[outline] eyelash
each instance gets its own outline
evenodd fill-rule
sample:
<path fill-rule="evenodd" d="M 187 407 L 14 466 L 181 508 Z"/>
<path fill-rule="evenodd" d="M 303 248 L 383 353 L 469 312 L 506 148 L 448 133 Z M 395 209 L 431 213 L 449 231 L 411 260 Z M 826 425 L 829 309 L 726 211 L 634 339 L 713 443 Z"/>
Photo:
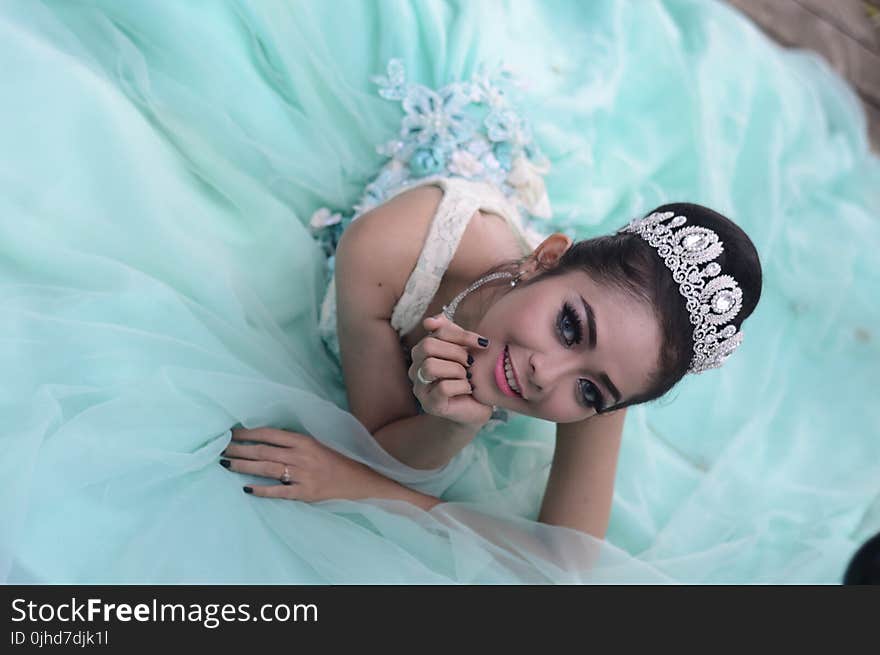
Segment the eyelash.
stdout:
<path fill-rule="evenodd" d="M 567 302 L 565 302 L 559 317 L 557 328 L 560 336 L 567 348 L 580 343 L 583 339 L 583 328 L 581 320 L 579 316 L 572 306 Z M 595 390 L 595 396 L 598 400 L 592 401 L 585 397 L 585 401 L 589 406 L 594 408 L 598 414 L 602 412 L 605 406 L 603 396 L 595 384 L 588 380 L 583 380 Z M 570 342 L 566 337 L 566 331 L 564 324 L 566 320 L 572 325 L 574 332 L 574 337 Z"/>

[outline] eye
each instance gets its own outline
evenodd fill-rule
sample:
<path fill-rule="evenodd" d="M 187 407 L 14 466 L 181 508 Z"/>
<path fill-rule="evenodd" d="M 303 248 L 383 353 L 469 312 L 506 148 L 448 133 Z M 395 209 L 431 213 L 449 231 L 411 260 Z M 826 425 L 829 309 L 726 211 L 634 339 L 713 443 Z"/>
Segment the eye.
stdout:
<path fill-rule="evenodd" d="M 569 303 L 565 301 L 558 322 L 558 330 L 566 347 L 581 343 L 583 336 L 583 329 L 580 317 Z M 581 379 L 579 383 L 580 391 L 586 405 L 595 409 L 599 413 L 604 409 L 605 405 L 603 397 L 597 386 L 587 379 Z"/>
<path fill-rule="evenodd" d="M 580 317 L 569 303 L 565 301 L 558 323 L 558 329 L 567 347 L 581 343 L 583 336 L 583 331 Z M 571 332 L 571 337 L 566 336 Z"/>
<path fill-rule="evenodd" d="M 601 393 L 595 385 L 590 380 L 581 380 L 580 383 L 581 389 L 586 403 L 591 407 L 596 409 L 597 413 L 601 413 L 604 409 L 605 405 L 604 400 Z"/>

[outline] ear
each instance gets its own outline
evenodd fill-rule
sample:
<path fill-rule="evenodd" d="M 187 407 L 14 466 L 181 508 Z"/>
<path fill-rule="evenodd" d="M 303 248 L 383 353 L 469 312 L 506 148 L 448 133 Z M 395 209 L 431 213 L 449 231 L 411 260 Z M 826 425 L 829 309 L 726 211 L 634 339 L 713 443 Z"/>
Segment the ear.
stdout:
<path fill-rule="evenodd" d="M 555 267 L 564 253 L 570 248 L 573 242 L 571 238 L 561 233 L 556 232 L 547 237 L 542 243 L 538 245 L 534 252 L 529 255 L 520 269 L 523 273 L 525 280 L 538 274 L 542 271 L 551 269 Z"/>

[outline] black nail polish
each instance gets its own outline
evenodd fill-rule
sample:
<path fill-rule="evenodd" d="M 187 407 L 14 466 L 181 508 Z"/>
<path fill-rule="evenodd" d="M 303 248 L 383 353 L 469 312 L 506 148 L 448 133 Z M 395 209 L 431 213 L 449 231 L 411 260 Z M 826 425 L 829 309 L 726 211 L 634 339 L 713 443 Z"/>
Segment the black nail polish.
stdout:
<path fill-rule="evenodd" d="M 483 347 L 487 347 L 489 343 L 488 339 L 484 337 L 479 337 L 478 340 L 479 345 Z"/>
<path fill-rule="evenodd" d="M 226 459 L 220 459 L 219 461 L 220 465 L 226 468 L 230 468 L 230 461 Z"/>
<path fill-rule="evenodd" d="M 473 356 L 470 354 L 468 354 L 467 364 L 469 366 L 473 364 L 474 360 Z"/>
<path fill-rule="evenodd" d="M 466 371 L 466 376 L 469 380 L 472 376 L 472 375 L 470 371 L 468 371 L 467 373 Z"/>
<path fill-rule="evenodd" d="M 251 494 L 253 493 L 253 489 L 251 487 L 245 486 L 243 489 L 245 493 Z"/>

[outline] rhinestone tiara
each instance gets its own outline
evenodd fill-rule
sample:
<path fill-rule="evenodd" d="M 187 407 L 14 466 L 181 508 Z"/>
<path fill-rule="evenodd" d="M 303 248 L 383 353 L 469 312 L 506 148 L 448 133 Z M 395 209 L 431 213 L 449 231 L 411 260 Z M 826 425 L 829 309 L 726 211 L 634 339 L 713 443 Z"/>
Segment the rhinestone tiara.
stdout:
<path fill-rule="evenodd" d="M 686 223 L 686 217 L 670 212 L 655 212 L 645 217 L 634 219 L 617 233 L 628 232 L 637 234 L 654 247 L 672 273 L 674 281 L 678 283 L 680 292 L 685 299 L 691 322 L 695 327 L 693 333 L 693 357 L 687 372 L 697 374 L 707 370 L 720 367 L 726 359 L 742 343 L 743 335 L 733 324 L 725 325 L 735 318 L 742 306 L 742 290 L 731 275 L 721 275 L 721 266 L 713 261 L 724 251 L 723 244 L 715 231 L 699 226 L 689 226 L 677 229 Z M 711 262 L 701 270 L 700 265 Z"/>

